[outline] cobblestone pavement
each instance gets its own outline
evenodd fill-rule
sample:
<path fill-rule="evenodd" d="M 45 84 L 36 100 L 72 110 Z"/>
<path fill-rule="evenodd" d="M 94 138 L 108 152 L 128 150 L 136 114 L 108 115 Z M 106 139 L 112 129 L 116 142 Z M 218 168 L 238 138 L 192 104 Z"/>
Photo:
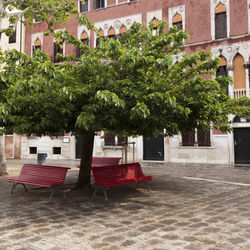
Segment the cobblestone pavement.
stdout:
<path fill-rule="evenodd" d="M 129 249 L 189 249 L 193 250 L 200 249 L 212 250 L 219 249 L 250 249 L 250 168 L 219 165 L 202 165 L 152 164 L 144 164 L 143 171 L 148 175 L 152 175 L 156 178 L 151 184 L 151 193 L 142 185 L 135 190 L 134 185 L 115 188 L 108 190 L 109 201 L 105 201 L 101 192 L 94 200 L 91 196 L 92 191 L 84 190 L 74 190 L 67 193 L 65 200 L 61 193 L 56 194 L 51 202 L 47 201 L 50 193 L 48 189 L 34 189 L 29 192 L 24 192 L 21 184 L 12 197 L 10 194 L 11 184 L 6 181 L 6 177 L 0 177 L 0 250 L 12 249 L 48 249 L 52 250 L 65 249 L 99 249 L 104 250 Z M 72 167 L 67 176 L 66 186 L 76 182 L 78 171 L 76 167 Z M 9 176 L 17 176 L 20 170 L 21 164 L 10 163 L 8 167 Z"/>

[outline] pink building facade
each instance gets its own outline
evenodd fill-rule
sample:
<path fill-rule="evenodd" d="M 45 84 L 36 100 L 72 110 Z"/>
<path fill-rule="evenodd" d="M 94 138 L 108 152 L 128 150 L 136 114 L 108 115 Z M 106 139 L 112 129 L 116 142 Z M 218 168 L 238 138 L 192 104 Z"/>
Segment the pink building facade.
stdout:
<path fill-rule="evenodd" d="M 211 51 L 221 59 L 217 74 L 232 76 L 234 83 L 228 89 L 228 93 L 231 97 L 238 98 L 245 96 L 250 97 L 250 0 L 241 0 L 235 1 L 227 0 L 138 0 L 85 0 L 84 4 L 76 2 L 80 12 L 87 16 L 105 36 L 117 35 L 127 31 L 134 22 L 147 23 L 153 20 L 167 20 L 169 26 L 176 25 L 190 34 L 190 38 L 185 42 L 185 52 L 189 54 L 199 50 Z M 250 164 L 250 153 L 246 152 L 245 148 L 250 149 L 250 119 L 231 116 L 234 133 L 224 134 L 219 131 L 211 131 L 207 136 L 196 131 L 191 140 L 180 134 L 170 138 L 161 136 L 157 138 L 147 138 L 139 137 L 135 139 L 129 139 L 128 161 L 154 161 L 192 163 Z M 33 29 L 25 28 L 25 53 L 32 56 L 32 51 L 37 48 L 46 51 L 53 61 L 58 48 L 54 44 L 54 37 L 43 35 L 47 31 L 46 24 L 37 22 Z M 118 138 L 114 136 L 109 142 L 101 137 L 96 135 L 94 154 L 98 156 L 122 156 L 123 151 Z M 74 35 L 83 40 L 92 47 L 96 46 L 96 35 L 77 23 L 77 15 L 73 15 L 65 27 L 56 26 L 56 29 L 64 28 Z M 69 137 L 69 141 L 62 137 L 57 143 L 57 147 L 61 147 L 61 153 L 67 142 L 72 146 L 67 145 L 71 150 L 68 155 L 60 154 L 54 157 L 52 148 L 46 152 L 51 158 L 74 159 L 77 155 L 77 143 L 74 137 Z M 22 158 L 31 158 L 36 156 L 30 153 L 30 139 L 23 138 Z M 78 50 L 67 44 L 61 53 L 76 55 Z M 33 138 L 32 147 L 36 147 L 39 152 L 39 139 Z"/>

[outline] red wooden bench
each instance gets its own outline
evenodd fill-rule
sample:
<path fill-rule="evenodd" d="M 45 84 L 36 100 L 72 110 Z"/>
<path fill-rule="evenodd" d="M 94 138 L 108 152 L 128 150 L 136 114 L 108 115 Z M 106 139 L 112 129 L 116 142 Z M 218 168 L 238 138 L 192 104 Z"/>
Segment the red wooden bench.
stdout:
<path fill-rule="evenodd" d="M 111 165 L 118 165 L 119 161 L 120 161 L 121 157 L 92 157 L 92 162 L 91 166 L 94 167 L 104 166 Z M 77 165 L 77 167 L 80 167 L 80 165 Z"/>
<path fill-rule="evenodd" d="M 21 184 L 24 186 L 26 192 L 27 190 L 26 185 L 36 186 L 43 187 L 47 187 L 52 189 L 49 199 L 50 201 L 56 189 L 61 188 L 63 192 L 62 185 L 63 184 L 67 171 L 71 168 L 65 167 L 52 166 L 44 165 L 28 164 L 24 164 L 18 177 L 10 178 L 6 179 L 10 182 L 13 182 L 13 186 L 11 192 L 12 195 L 16 186 L 16 185 Z"/>
<path fill-rule="evenodd" d="M 137 183 L 136 187 L 136 189 L 140 182 L 141 183 L 145 183 L 148 189 L 148 191 L 150 191 L 149 184 L 148 186 L 148 181 L 154 180 L 152 176 L 145 176 L 142 171 L 141 165 L 138 163 L 129 163 L 131 164 L 126 164 L 114 165 L 106 166 L 92 167 L 91 169 L 97 186 L 94 192 L 93 196 L 94 198 L 96 194 L 99 189 L 103 190 L 104 195 L 106 200 L 107 200 L 107 198 L 106 189 L 112 187 L 117 186 L 134 183 Z"/>

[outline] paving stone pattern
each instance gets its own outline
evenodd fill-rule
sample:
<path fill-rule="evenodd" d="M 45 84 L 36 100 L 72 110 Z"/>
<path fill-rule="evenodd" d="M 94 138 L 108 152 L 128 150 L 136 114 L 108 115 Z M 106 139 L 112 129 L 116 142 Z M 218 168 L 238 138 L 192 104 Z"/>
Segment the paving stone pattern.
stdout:
<path fill-rule="evenodd" d="M 134 185 L 119 187 L 108 190 L 109 201 L 105 201 L 101 192 L 94 200 L 91 195 L 94 190 L 73 190 L 67 193 L 65 200 L 61 193 L 56 194 L 51 202 L 47 201 L 50 193 L 48 189 L 36 189 L 25 193 L 21 184 L 11 197 L 10 192 L 12 185 L 6 181 L 6 177 L 0 177 L 0 250 L 31 249 L 48 249 L 52 250 L 67 249 L 75 249 L 79 250 L 90 249 L 112 250 L 121 249 L 188 249 L 193 250 L 250 249 L 250 186 L 244 186 L 236 183 L 250 184 L 250 168 L 219 165 L 189 165 L 167 164 L 149 164 L 144 164 L 143 171 L 148 175 L 152 175 L 156 178 L 151 184 L 151 192 L 148 192 L 144 185 L 139 186 L 135 191 Z M 77 179 L 78 169 L 74 166 L 67 175 L 66 186 L 70 187 Z M 21 164 L 8 164 L 9 177 L 17 175 L 21 168 Z M 185 177 L 192 177 L 191 181 Z"/>

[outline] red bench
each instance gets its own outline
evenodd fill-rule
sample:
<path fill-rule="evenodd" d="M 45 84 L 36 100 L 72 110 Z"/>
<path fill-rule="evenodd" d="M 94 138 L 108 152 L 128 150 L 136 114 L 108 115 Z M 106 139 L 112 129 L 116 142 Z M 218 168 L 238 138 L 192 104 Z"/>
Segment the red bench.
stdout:
<path fill-rule="evenodd" d="M 67 171 L 71 168 L 65 167 L 52 166 L 44 165 L 28 164 L 24 164 L 18 177 L 12 178 L 10 178 L 6 179 L 10 182 L 13 182 L 13 186 L 11 192 L 12 195 L 16 186 L 16 185 L 21 184 L 24 186 L 26 192 L 27 190 L 26 185 L 29 185 L 43 187 L 47 187 L 52 189 L 49 199 L 50 201 L 54 193 L 57 188 L 61 188 L 63 192 L 62 185 L 63 184 Z"/>
<path fill-rule="evenodd" d="M 138 163 L 129 163 L 131 164 L 126 164 L 114 165 L 106 166 L 92 167 L 91 169 L 97 186 L 94 192 L 93 196 L 94 198 L 98 190 L 99 189 L 103 190 L 104 195 L 106 200 L 107 200 L 107 198 L 106 189 L 112 187 L 117 186 L 134 183 L 137 183 L 136 187 L 136 189 L 139 184 L 140 183 L 144 183 L 147 185 L 148 191 L 150 191 L 149 184 L 148 186 L 148 181 L 154 180 L 152 176 L 145 176 L 142 171 L 141 165 Z"/>
<path fill-rule="evenodd" d="M 92 157 L 92 162 L 91 166 L 94 167 L 104 166 L 111 165 L 118 165 L 119 161 L 120 161 L 121 157 Z M 80 165 L 77 165 L 77 167 L 80 167 Z"/>

